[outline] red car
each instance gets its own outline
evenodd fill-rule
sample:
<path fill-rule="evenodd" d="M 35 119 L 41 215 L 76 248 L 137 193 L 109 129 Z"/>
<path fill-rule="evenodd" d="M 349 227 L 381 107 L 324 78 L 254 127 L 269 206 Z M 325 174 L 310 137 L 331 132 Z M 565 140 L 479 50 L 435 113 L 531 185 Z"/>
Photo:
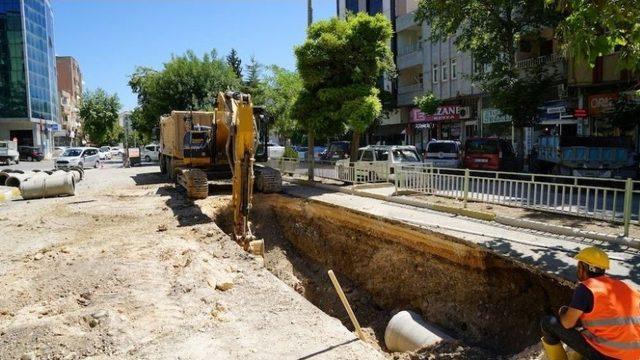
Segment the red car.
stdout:
<path fill-rule="evenodd" d="M 464 167 L 469 169 L 476 170 L 505 171 L 519 171 L 518 159 L 509 140 L 494 138 L 473 138 L 466 140 L 464 148 Z"/>

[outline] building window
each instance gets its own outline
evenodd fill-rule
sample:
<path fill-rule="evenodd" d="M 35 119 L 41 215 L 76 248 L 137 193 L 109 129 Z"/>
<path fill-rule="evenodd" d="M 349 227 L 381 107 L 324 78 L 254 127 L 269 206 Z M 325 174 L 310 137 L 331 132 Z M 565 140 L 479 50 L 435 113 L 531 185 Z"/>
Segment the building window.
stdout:
<path fill-rule="evenodd" d="M 373 15 L 380 13 L 383 13 L 383 1 L 381 0 L 367 0 L 367 10 L 368 14 Z"/>
<path fill-rule="evenodd" d="M 359 11 L 358 4 L 358 0 L 346 0 L 345 5 L 347 13 L 348 12 L 356 13 Z"/>
<path fill-rule="evenodd" d="M 435 83 L 433 84 L 438 83 L 438 65 L 436 64 L 434 64 L 432 68 L 432 82 Z"/>
<path fill-rule="evenodd" d="M 452 59 L 450 60 L 451 72 L 451 79 L 453 80 L 457 79 L 457 59 Z"/>
<path fill-rule="evenodd" d="M 448 63 L 443 61 L 441 69 L 442 77 L 442 81 L 448 81 Z"/>

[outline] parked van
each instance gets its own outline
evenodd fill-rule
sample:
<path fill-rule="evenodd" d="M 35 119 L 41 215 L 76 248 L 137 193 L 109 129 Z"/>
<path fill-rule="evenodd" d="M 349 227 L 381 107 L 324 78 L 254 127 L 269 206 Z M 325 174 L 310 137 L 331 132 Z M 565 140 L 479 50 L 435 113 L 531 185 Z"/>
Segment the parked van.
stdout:
<path fill-rule="evenodd" d="M 6 162 L 7 165 L 10 165 L 12 161 L 16 164 L 20 163 L 19 162 L 19 155 L 17 147 L 17 143 L 13 141 L 0 141 L 0 162 Z"/>
<path fill-rule="evenodd" d="M 433 140 L 427 143 L 424 162 L 428 165 L 435 167 L 448 168 L 460 168 L 462 164 L 461 147 L 460 142 L 449 140 Z"/>
<path fill-rule="evenodd" d="M 150 145 L 146 145 L 142 150 L 142 154 L 141 157 L 145 162 L 158 161 L 159 159 L 159 145 L 153 144 L 148 144 Z"/>
<path fill-rule="evenodd" d="M 519 171 L 519 162 L 513 149 L 511 142 L 508 140 L 496 138 L 473 138 L 466 140 L 464 148 L 464 167 L 469 169 L 476 170 L 505 171 Z"/>
<path fill-rule="evenodd" d="M 415 146 L 371 145 L 364 147 L 358 149 L 357 160 L 351 163 L 349 159 L 340 160 L 336 162 L 336 170 L 340 179 L 346 176 L 345 168 L 353 165 L 355 179 L 350 180 L 372 182 L 394 180 L 395 174 L 400 167 L 406 165 L 421 165 L 421 158 Z"/>

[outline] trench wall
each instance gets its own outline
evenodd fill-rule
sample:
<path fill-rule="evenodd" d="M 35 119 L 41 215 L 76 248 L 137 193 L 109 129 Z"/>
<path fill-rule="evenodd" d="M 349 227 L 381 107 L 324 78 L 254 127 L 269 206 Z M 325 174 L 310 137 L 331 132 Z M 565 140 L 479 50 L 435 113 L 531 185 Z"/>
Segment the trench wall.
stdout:
<path fill-rule="evenodd" d="M 263 195 L 256 201 L 261 204 L 254 211 L 272 211 L 273 215 L 260 217 L 277 220 L 284 237 L 302 254 L 345 276 L 371 294 L 378 305 L 387 309 L 412 309 L 421 313 L 427 320 L 440 326 L 453 336 L 470 344 L 487 348 L 502 354 L 516 353 L 540 339 L 539 320 L 543 315 L 556 312 L 559 307 L 571 300 L 571 284 L 555 279 L 481 247 L 453 237 L 394 221 L 322 203 L 279 195 Z"/>

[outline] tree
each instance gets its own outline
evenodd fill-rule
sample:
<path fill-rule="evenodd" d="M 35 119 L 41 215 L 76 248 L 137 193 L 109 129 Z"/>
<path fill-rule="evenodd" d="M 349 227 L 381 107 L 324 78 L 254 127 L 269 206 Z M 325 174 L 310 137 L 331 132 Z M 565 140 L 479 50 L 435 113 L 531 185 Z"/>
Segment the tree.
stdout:
<path fill-rule="evenodd" d="M 623 68 L 640 71 L 640 28 L 639 24 L 640 14 L 640 1 L 634 0 L 597 1 L 573 0 L 545 0 L 549 5 L 565 15 L 557 28 L 557 36 L 570 56 L 593 65 L 597 57 L 619 51 L 620 55 L 619 67 Z"/>
<path fill-rule="evenodd" d="M 136 119 L 133 123 L 134 129 L 148 137 L 157 125 L 161 115 L 169 113 L 173 110 L 211 110 L 219 92 L 229 89 L 240 89 L 240 82 L 233 70 L 226 62 L 218 57 L 215 51 L 206 54 L 201 58 L 191 51 L 187 51 L 183 56 L 172 56 L 171 60 L 163 65 L 162 71 L 146 67 L 138 67 L 135 72 L 130 78 L 129 85 L 138 97 L 138 105 Z"/>
<path fill-rule="evenodd" d="M 363 13 L 359 13 L 342 20 L 337 18 L 316 22 L 309 28 L 306 42 L 295 49 L 298 68 L 304 88 L 296 103 L 294 114 L 300 126 L 309 133 L 309 147 L 313 146 L 312 139 L 316 136 L 342 135 L 349 129 L 353 132 L 352 155 L 357 151 L 360 136 L 381 113 L 382 105 L 378 96 L 377 81 L 384 72 L 393 70 L 393 59 L 388 43 L 392 35 L 392 28 L 390 23 L 381 13 L 373 16 Z"/>
<path fill-rule="evenodd" d="M 247 74 L 246 78 L 244 82 L 244 87 L 243 92 L 251 94 L 254 104 L 262 105 L 264 100 L 262 96 L 261 89 L 261 84 L 262 64 L 258 63 L 254 56 L 251 56 L 250 62 L 246 67 Z"/>
<path fill-rule="evenodd" d="M 275 117 L 275 129 L 279 135 L 287 138 L 291 138 L 297 135 L 300 131 L 297 121 L 293 117 L 293 107 L 299 95 L 303 88 L 302 80 L 297 72 L 287 70 L 273 64 L 269 69 L 269 73 L 259 85 L 261 93 L 264 99 L 264 103 L 267 111 Z"/>
<path fill-rule="evenodd" d="M 233 47 L 228 55 L 227 54 L 226 60 L 228 65 L 232 68 L 238 79 L 242 79 L 242 64 L 241 60 L 238 56 L 236 51 Z"/>
<path fill-rule="evenodd" d="M 79 115 L 83 121 L 83 127 L 82 132 L 87 136 L 93 144 L 99 145 L 116 142 L 120 134 L 121 128 L 118 123 L 118 118 L 121 105 L 116 94 L 110 95 L 100 88 L 93 91 L 87 91 L 83 96 L 79 110 Z"/>
<path fill-rule="evenodd" d="M 437 108 L 440 104 L 440 100 L 436 98 L 436 97 L 431 91 L 421 96 L 414 98 L 413 102 L 420 110 L 422 112 L 426 114 L 432 114 L 436 112 Z"/>
<path fill-rule="evenodd" d="M 486 71 L 472 77 L 495 101 L 496 107 L 506 114 L 512 115 L 516 132 L 519 153 L 524 154 L 523 124 L 530 123 L 537 110 L 537 105 L 544 99 L 545 91 L 533 92 L 526 89 L 538 89 L 551 83 L 553 75 L 546 71 L 540 71 L 533 69 L 536 76 L 530 76 L 516 66 L 516 56 L 521 40 L 539 37 L 540 29 L 545 26 L 554 27 L 561 18 L 560 14 L 545 6 L 545 0 L 522 1 L 518 0 L 420 0 L 416 16 L 417 21 L 430 23 L 432 41 L 444 40 L 451 36 L 455 36 L 455 44 L 458 50 L 469 52 L 476 63 L 485 65 Z M 514 104 L 526 104 L 515 109 Z M 506 86 L 514 91 L 506 90 L 500 86 Z"/>

